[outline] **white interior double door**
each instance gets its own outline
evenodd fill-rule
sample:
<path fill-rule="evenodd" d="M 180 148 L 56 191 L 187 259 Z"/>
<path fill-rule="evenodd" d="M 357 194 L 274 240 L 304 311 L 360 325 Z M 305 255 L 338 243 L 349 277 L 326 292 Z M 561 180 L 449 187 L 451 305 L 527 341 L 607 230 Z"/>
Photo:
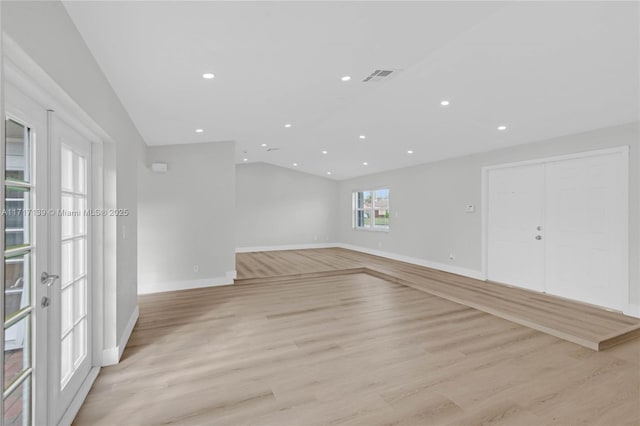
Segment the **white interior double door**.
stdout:
<path fill-rule="evenodd" d="M 624 310 L 628 297 L 627 259 L 628 255 L 627 242 L 628 152 L 626 147 L 582 154 L 573 158 L 566 158 L 537 163 L 493 168 L 488 168 L 488 279 L 495 281 L 568 298 L 617 310 Z"/>
<path fill-rule="evenodd" d="M 8 82 L 5 86 L 5 174 L 2 178 L 5 191 L 5 226 L 4 251 L 5 279 L 3 386 L 2 425 L 56 425 L 60 423 L 94 364 L 91 263 L 92 217 L 85 214 L 92 204 L 92 145 L 87 138 Z"/>

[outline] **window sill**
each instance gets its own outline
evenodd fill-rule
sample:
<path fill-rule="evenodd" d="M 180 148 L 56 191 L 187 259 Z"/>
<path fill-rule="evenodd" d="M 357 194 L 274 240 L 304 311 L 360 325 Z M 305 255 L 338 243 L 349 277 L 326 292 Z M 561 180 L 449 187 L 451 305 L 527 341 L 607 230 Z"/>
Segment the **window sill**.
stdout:
<path fill-rule="evenodd" d="M 386 233 L 390 232 L 390 228 L 384 229 L 377 228 L 379 229 L 373 228 L 363 228 L 353 227 L 352 229 L 356 231 L 371 232 L 381 232 Z"/>

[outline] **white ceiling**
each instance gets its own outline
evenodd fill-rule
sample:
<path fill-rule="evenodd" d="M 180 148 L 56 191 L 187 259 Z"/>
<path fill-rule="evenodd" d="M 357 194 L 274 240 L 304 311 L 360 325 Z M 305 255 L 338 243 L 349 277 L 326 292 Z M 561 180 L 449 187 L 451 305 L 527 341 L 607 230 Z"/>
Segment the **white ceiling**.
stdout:
<path fill-rule="evenodd" d="M 313 2 L 96 2 L 72 1 L 64 5 L 148 145 L 174 144 L 236 140 L 238 161 L 265 162 L 297 169 L 337 180 L 638 120 L 639 69 L 638 64 L 638 4 L 597 2 Z M 382 82 L 363 84 L 362 80 L 377 68 L 401 70 Z M 200 76 L 209 71 L 217 76 L 209 81 Z M 263 143 L 281 150 L 266 152 Z M 439 104 L 444 98 L 452 103 L 446 108 Z M 497 131 L 496 126 L 506 124 L 507 131 Z M 343 75 L 353 76 L 349 82 L 340 81 Z"/>

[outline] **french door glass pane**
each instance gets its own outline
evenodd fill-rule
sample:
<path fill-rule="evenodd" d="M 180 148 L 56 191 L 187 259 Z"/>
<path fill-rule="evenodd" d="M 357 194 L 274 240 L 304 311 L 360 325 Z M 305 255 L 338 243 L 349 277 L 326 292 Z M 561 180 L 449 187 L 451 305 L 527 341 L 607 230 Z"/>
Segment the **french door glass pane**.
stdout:
<path fill-rule="evenodd" d="M 30 367 L 30 315 L 28 315 L 5 330 L 4 347 L 4 387 L 5 389 L 25 370 Z"/>
<path fill-rule="evenodd" d="M 73 326 L 73 301 L 74 295 L 73 286 L 68 286 L 62 290 L 61 297 L 61 329 L 62 335 L 69 333 Z"/>
<path fill-rule="evenodd" d="M 71 332 L 64 337 L 61 342 L 61 387 L 64 387 L 71 377 L 73 370 L 73 333 Z"/>
<path fill-rule="evenodd" d="M 9 318 L 19 311 L 30 305 L 30 253 L 29 252 L 5 258 L 5 319 Z"/>
<path fill-rule="evenodd" d="M 73 282 L 73 240 L 68 241 L 64 241 L 61 245 L 61 285 L 63 288 Z"/>
<path fill-rule="evenodd" d="M 29 377 L 23 382 L 4 400 L 4 426 L 26 426 L 31 424 L 30 416 L 31 412 L 31 381 Z"/>
<path fill-rule="evenodd" d="M 61 216 L 61 235 L 62 239 L 66 239 L 73 236 L 73 227 L 74 217 L 72 216 L 74 209 L 74 201 L 73 196 L 67 194 L 63 194 L 61 198 L 61 209 L 63 213 Z"/>
<path fill-rule="evenodd" d="M 21 124 L 9 119 L 10 120 L 6 120 L 5 132 L 6 140 L 5 175 L 7 180 L 23 182 L 30 182 L 30 144 L 29 129 Z"/>
<path fill-rule="evenodd" d="M 26 212 L 30 207 L 30 188 L 11 186 L 5 186 L 5 208 L 6 212 L 5 219 L 5 248 L 12 248 L 30 244 L 30 215 Z"/>
<path fill-rule="evenodd" d="M 75 216 L 73 217 L 74 221 L 74 232 L 75 236 L 80 236 L 86 234 L 86 217 L 85 213 L 86 207 L 86 196 L 75 196 Z"/>
<path fill-rule="evenodd" d="M 84 238 L 74 240 L 74 264 L 75 268 L 74 275 L 75 280 L 76 280 L 84 276 L 86 272 L 86 242 Z"/>
<path fill-rule="evenodd" d="M 74 365 L 77 366 L 81 363 L 84 358 L 86 354 L 86 318 L 84 318 L 74 327 Z"/>
<path fill-rule="evenodd" d="M 75 316 L 74 318 L 74 322 L 78 322 L 80 319 L 86 315 L 86 279 L 81 279 L 73 286 L 75 287 L 74 292 L 74 312 Z"/>
<path fill-rule="evenodd" d="M 61 147 L 61 190 L 69 192 L 73 191 L 73 155 L 72 151 L 65 147 Z"/>
<path fill-rule="evenodd" d="M 86 194 L 86 158 L 82 156 L 76 155 L 74 154 L 77 164 L 77 173 L 75 173 L 75 192 L 82 194 Z"/>

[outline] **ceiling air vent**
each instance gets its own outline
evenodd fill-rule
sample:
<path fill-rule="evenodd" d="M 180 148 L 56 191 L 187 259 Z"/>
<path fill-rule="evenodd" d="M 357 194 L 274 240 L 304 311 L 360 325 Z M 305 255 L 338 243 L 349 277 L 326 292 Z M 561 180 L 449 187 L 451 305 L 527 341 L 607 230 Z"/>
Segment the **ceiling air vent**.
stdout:
<path fill-rule="evenodd" d="M 363 80 L 363 82 L 378 82 L 390 76 L 395 70 L 375 70 L 374 72 Z"/>

